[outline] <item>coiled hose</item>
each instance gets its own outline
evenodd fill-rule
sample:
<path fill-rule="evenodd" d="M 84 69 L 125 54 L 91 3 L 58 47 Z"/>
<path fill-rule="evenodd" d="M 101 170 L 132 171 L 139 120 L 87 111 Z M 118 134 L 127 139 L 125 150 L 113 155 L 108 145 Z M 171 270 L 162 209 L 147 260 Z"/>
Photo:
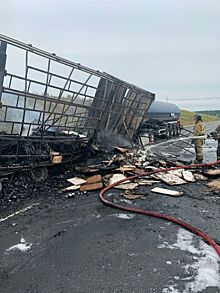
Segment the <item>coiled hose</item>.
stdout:
<path fill-rule="evenodd" d="M 216 242 L 207 235 L 198 229 L 187 223 L 181 220 L 175 218 L 171 216 L 162 214 L 155 212 L 141 209 L 132 207 L 125 206 L 113 203 L 104 198 L 105 193 L 113 187 L 118 185 L 119 184 L 128 180 L 133 180 L 144 176 L 148 176 L 153 174 L 166 172 L 169 171 L 180 169 L 189 169 L 197 167 L 208 167 L 220 164 L 220 160 L 214 162 L 203 164 L 194 164 L 187 166 L 181 166 L 164 169 L 157 169 L 153 171 L 144 173 L 141 175 L 136 175 L 128 177 L 117 182 L 109 185 L 102 190 L 99 195 L 100 200 L 105 204 L 114 208 L 134 213 L 141 214 L 166 220 L 174 223 L 181 226 L 186 229 L 190 231 L 204 239 L 208 244 L 212 246 L 220 258 L 220 248 Z"/>

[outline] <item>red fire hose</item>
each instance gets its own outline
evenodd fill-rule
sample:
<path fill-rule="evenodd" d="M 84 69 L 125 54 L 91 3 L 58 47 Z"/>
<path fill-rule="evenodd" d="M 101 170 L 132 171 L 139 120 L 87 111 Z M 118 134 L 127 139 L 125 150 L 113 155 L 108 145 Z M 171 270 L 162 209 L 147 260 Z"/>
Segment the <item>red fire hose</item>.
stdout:
<path fill-rule="evenodd" d="M 163 219 L 177 224 L 188 230 L 201 237 L 210 245 L 214 248 L 220 258 L 220 248 L 217 244 L 217 243 L 204 233 L 198 229 L 183 221 L 175 218 L 171 216 L 165 215 L 155 212 L 141 209 L 132 207 L 124 206 L 110 202 L 104 198 L 106 191 L 119 184 L 128 180 L 133 180 L 139 178 L 143 176 L 148 176 L 153 174 L 165 172 L 180 169 L 190 169 L 196 167 L 209 167 L 218 164 L 220 164 L 220 160 L 215 162 L 204 164 L 194 164 L 187 166 L 181 166 L 164 169 L 157 169 L 153 171 L 144 173 L 145 174 L 140 175 L 136 175 L 128 177 L 117 182 L 109 185 L 102 190 L 99 195 L 101 201 L 105 204 L 114 208 L 131 212 L 145 215 Z"/>

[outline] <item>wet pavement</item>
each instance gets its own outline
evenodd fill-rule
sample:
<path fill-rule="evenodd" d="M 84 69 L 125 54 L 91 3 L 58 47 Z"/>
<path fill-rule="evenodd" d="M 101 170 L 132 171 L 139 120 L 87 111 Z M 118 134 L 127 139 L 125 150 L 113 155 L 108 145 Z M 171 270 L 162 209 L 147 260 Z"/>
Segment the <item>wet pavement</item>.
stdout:
<path fill-rule="evenodd" d="M 67 198 L 64 194 L 59 192 L 63 181 L 57 177 L 53 182 L 54 187 L 48 195 L 47 183 L 38 189 L 33 189 L 33 195 L 7 210 L 1 209 L 1 219 L 24 207 L 31 207 L 26 211 L 0 222 L 0 249 L 1 261 L 0 274 L 1 292 L 110 292 L 186 293 L 191 292 L 220 293 L 219 259 L 215 252 L 203 240 L 178 226 L 169 222 L 155 218 L 123 212 L 103 205 L 98 198 L 98 192 L 84 193 Z M 133 206 L 170 215 L 183 220 L 198 228 L 216 240 L 220 241 L 220 194 L 213 192 L 201 181 L 171 188 L 180 191 L 184 191 L 184 195 L 177 198 L 151 193 L 152 187 L 145 187 L 145 198 L 129 201 L 124 199 L 117 190 L 110 190 L 110 195 L 115 201 L 124 205 Z M 205 155 L 208 160 L 212 160 L 213 151 L 215 146 L 213 141 Z M 158 183 L 157 187 L 168 187 L 162 183 Z"/>
<path fill-rule="evenodd" d="M 167 141 L 160 143 L 154 147 L 153 146 L 153 151 L 156 152 L 173 154 L 174 155 L 178 157 L 176 158 L 180 160 L 187 161 L 186 162 L 195 160 L 195 152 L 194 147 L 191 143 L 191 137 L 190 139 L 191 134 L 188 131 L 192 131 L 193 127 L 193 126 L 189 127 L 186 127 L 187 132 L 183 129 L 179 138 L 175 138 L 175 140 L 171 142 Z M 217 149 L 217 141 L 210 137 L 205 140 L 205 142 L 203 146 L 204 163 L 207 163 L 216 161 L 217 157 L 216 151 Z M 219 120 L 215 122 L 209 123 L 206 124 L 206 131 L 207 135 L 214 131 L 219 124 Z"/>

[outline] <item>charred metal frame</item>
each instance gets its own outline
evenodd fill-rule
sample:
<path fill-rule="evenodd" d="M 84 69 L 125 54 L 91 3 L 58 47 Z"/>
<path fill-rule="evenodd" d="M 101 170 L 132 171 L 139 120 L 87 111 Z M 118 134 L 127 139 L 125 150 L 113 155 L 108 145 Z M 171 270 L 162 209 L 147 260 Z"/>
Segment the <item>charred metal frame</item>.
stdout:
<path fill-rule="evenodd" d="M 0 35 L 0 139 L 0 158 L 1 162 L 0 171 L 6 167 L 5 163 L 9 158 L 14 163 L 21 164 L 22 158 L 26 158 L 25 165 L 34 166 L 41 163 L 44 158 L 48 164 L 49 153 L 51 149 L 60 151 L 64 157 L 71 158 L 92 142 L 96 141 L 100 132 L 108 132 L 132 142 L 134 134 L 142 121 L 146 112 L 155 98 L 154 94 L 110 75 L 81 65 L 60 57 L 53 53 L 47 52 L 3 35 Z M 23 61 L 19 59 L 18 54 L 22 54 Z M 17 70 L 22 66 L 22 72 Z"/>

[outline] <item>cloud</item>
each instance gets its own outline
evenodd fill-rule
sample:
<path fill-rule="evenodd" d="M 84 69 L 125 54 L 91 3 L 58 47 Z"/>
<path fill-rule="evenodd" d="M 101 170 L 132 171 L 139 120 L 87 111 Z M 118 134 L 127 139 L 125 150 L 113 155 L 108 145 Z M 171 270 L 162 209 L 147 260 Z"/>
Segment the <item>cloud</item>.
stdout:
<path fill-rule="evenodd" d="M 219 16 L 220 6 L 220 0 L 140 0 L 120 0 L 116 1 L 104 0 L 51 0 L 47 1 L 39 0 L 27 0 L 11 1 L 1 0 L 0 5 L 1 16 L 0 25 L 2 33 L 21 40 L 85 65 L 108 72 L 130 82 L 157 93 L 159 99 L 167 97 L 174 99 L 185 97 L 198 97 L 219 96 L 220 72 L 220 20 Z"/>

